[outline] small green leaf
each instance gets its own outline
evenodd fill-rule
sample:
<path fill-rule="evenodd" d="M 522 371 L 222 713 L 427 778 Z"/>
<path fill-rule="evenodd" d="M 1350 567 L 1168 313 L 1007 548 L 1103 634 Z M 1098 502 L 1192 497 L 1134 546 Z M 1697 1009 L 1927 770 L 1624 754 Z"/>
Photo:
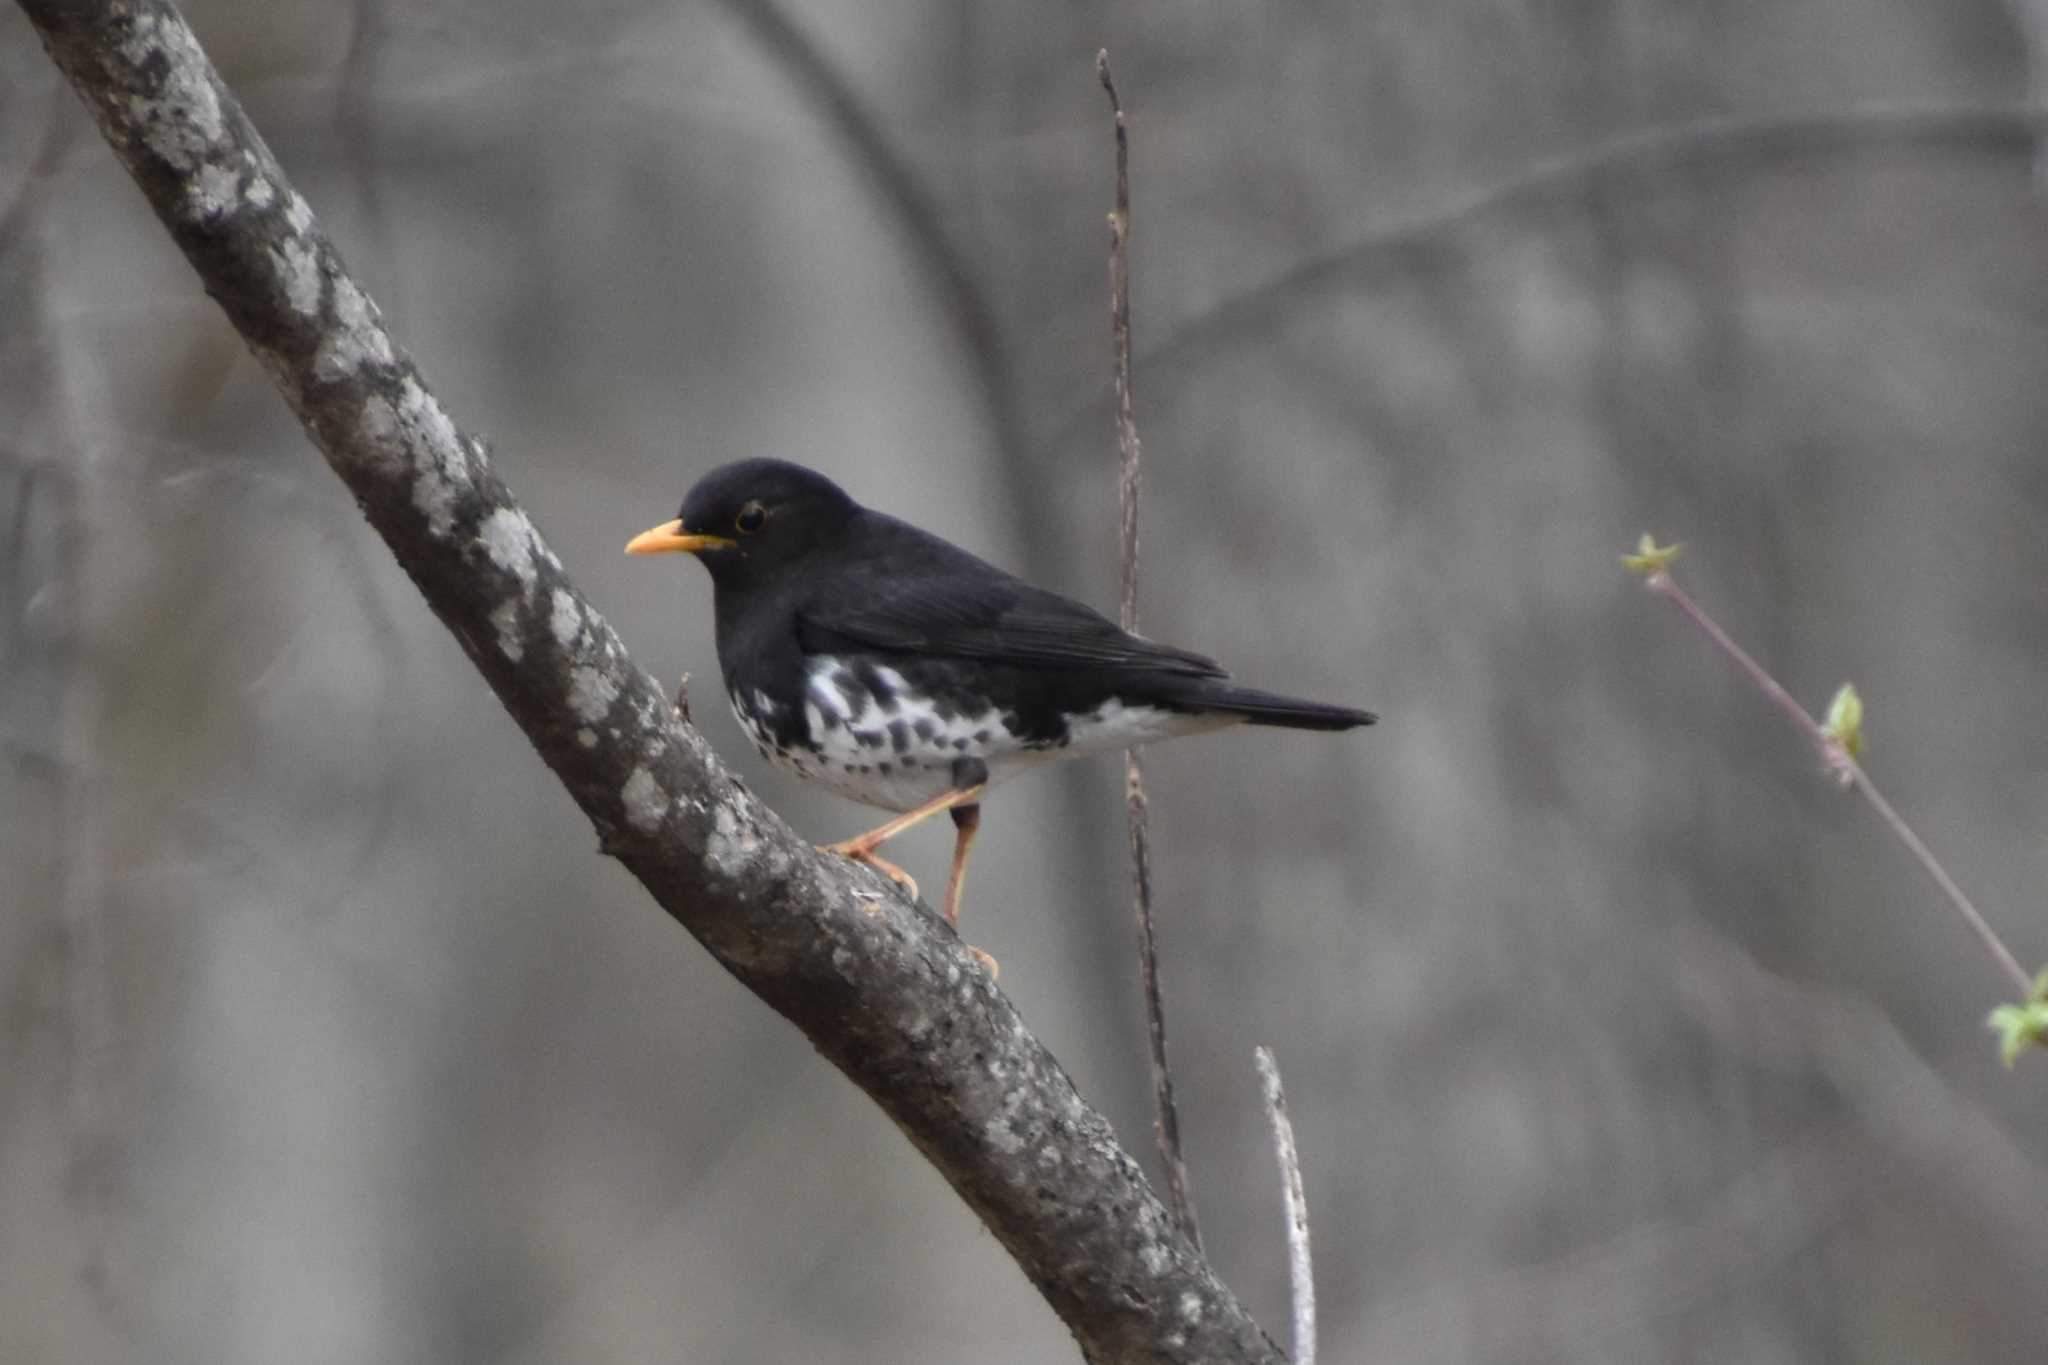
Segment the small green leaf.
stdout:
<path fill-rule="evenodd" d="M 2036 978 L 2027 1002 L 2003 1005 L 1993 1010 L 1987 1020 L 1987 1026 L 1999 1036 L 2001 1060 L 2009 1070 L 2021 1055 L 2035 1048 L 2048 1049 L 2048 968 Z"/>
<path fill-rule="evenodd" d="M 2001 1060 L 2009 1070 L 2022 1054 L 2035 1048 L 2048 1048 L 2048 1005 L 2003 1005 L 1992 1011 L 1987 1021 L 1987 1026 L 1999 1036 Z"/>
<path fill-rule="evenodd" d="M 1622 562 L 1629 571 L 1648 576 L 1664 571 L 1681 552 L 1682 545 L 1659 546 L 1647 531 L 1641 537 L 1636 553 L 1622 555 Z"/>
<path fill-rule="evenodd" d="M 1865 745 L 1862 727 L 1864 716 L 1864 705 L 1853 684 L 1844 683 L 1831 700 L 1823 728 L 1828 737 L 1837 743 L 1852 758 L 1862 755 Z"/>

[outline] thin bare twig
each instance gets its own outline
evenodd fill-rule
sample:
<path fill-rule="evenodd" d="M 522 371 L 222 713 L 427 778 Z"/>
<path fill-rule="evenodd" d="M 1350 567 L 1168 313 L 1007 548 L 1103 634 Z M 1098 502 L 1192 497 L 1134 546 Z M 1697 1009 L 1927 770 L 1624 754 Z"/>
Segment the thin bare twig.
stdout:
<path fill-rule="evenodd" d="M 1116 421 L 1120 459 L 1120 624 L 1126 631 L 1137 631 L 1138 505 L 1143 460 L 1133 410 L 1128 261 L 1130 222 L 1127 127 L 1105 50 L 1097 52 L 1097 74 L 1109 100 L 1114 120 L 1116 157 L 1109 268 L 1112 299 L 1111 319 L 1115 359 Z M 1186 1235 L 1199 1248 L 1201 1241 L 1182 1145 L 1167 1048 L 1162 994 L 1159 983 L 1153 913 L 1146 795 L 1140 756 L 1135 749 L 1126 752 L 1126 815 L 1132 865 L 1135 915 L 1142 988 L 1146 1012 L 1156 1115 L 1156 1134 L 1167 1182 L 1170 1203 Z"/>
<path fill-rule="evenodd" d="M 1665 566 L 1648 573 L 1645 586 L 1670 600 L 1802 730 L 1818 750 L 1823 762 L 1863 795 L 1901 844 L 1913 855 L 1966 924 L 1976 933 L 2000 968 L 2015 981 L 2023 999 L 2033 993 L 2034 981 L 1942 864 L 1884 796 L 1843 743 L 1832 734 L 1686 594 Z"/>
<path fill-rule="evenodd" d="M 1315 1293 L 1307 1206 L 1295 1138 L 1275 1057 L 1269 1047 L 1255 1047 L 1255 1062 L 1260 1075 L 1282 1181 L 1287 1224 L 1294 1350 L 1292 1355 L 1293 1365 L 1313 1365 L 1317 1354 Z"/>

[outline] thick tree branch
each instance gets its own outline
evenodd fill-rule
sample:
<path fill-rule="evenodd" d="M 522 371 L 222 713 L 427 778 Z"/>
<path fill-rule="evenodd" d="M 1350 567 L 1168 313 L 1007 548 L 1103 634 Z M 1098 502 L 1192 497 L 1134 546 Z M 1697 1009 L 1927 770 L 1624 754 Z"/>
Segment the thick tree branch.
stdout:
<path fill-rule="evenodd" d="M 201 278 L 425 597 L 597 829 L 602 842 L 731 973 L 805 1032 L 822 1053 L 881 1105 L 993 1231 L 1096 1361 L 1279 1361 L 1282 1357 L 1181 1233 L 1114 1136 L 952 933 L 864 869 L 817 853 L 728 773 L 575 587 L 491 466 L 481 442 L 457 429 L 387 331 L 172 5 L 159 0 L 21 0 L 49 50 Z"/>

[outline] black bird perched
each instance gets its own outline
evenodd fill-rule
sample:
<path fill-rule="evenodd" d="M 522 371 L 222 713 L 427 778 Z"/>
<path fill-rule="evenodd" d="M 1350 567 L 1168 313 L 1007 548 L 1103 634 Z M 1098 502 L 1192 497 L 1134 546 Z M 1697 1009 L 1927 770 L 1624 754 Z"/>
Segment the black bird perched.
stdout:
<path fill-rule="evenodd" d="M 827 478 L 793 463 L 755 458 L 712 469 L 689 491 L 677 518 L 632 539 L 627 554 L 690 552 L 713 577 L 717 648 L 726 689 L 740 724 L 768 761 L 857 801 L 901 814 L 872 831 L 825 848 L 875 866 L 916 893 L 914 881 L 874 852 L 884 841 L 944 809 L 958 828 L 943 913 L 957 926 L 961 886 L 985 790 L 1037 762 L 1119 749 L 1243 723 L 1335 732 L 1373 723 L 1372 713 L 1241 687 L 1209 658 L 1131 635 L 1080 603 L 1031 586 L 937 537 L 858 503 Z"/>

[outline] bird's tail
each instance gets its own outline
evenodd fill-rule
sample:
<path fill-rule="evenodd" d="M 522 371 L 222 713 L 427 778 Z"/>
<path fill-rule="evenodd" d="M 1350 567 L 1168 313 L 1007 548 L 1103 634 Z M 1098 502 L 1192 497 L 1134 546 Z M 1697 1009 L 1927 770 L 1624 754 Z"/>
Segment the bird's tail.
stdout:
<path fill-rule="evenodd" d="M 1242 716 L 1251 724 L 1319 731 L 1340 731 L 1375 723 L 1377 717 L 1372 712 L 1241 687 L 1227 682 L 1208 684 L 1187 697 L 1185 701 L 1203 710 Z"/>

